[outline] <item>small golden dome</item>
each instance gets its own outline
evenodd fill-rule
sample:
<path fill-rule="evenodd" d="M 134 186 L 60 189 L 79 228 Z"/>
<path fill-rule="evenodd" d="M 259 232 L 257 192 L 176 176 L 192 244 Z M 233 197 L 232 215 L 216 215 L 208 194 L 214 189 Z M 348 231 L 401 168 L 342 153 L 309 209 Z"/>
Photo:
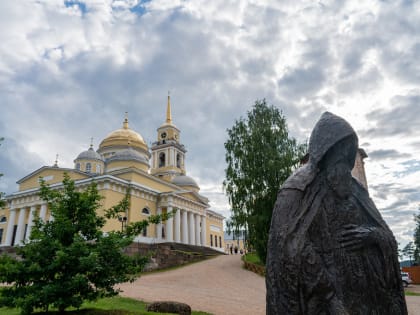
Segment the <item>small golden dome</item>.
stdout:
<path fill-rule="evenodd" d="M 128 143 L 132 148 L 139 148 L 148 151 L 148 148 L 142 136 L 138 133 L 129 128 L 128 123 L 128 118 L 126 117 L 123 124 L 123 128 L 118 129 L 112 132 L 104 139 L 102 141 L 99 146 L 99 150 L 103 149 L 106 147 L 116 146 L 119 147 L 127 147 Z"/>

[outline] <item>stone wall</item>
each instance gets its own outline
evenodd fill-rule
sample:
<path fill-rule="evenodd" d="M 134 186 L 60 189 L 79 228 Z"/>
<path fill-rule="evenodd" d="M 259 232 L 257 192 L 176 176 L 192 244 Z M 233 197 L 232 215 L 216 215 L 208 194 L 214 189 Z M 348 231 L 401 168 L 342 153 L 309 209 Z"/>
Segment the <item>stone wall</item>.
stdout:
<path fill-rule="evenodd" d="M 5 247 L 0 247 L 0 256 L 4 254 L 14 257 L 18 256 L 16 254 L 16 249 L 14 247 L 8 246 L 3 246 Z"/>
<path fill-rule="evenodd" d="M 150 256 L 150 262 L 146 267 L 146 271 L 162 269 L 199 261 L 222 254 L 221 253 L 206 247 L 187 245 L 176 243 L 163 243 L 155 244 L 133 243 L 124 251 L 129 255 L 139 254 L 143 256 Z"/>
<path fill-rule="evenodd" d="M 127 247 L 124 252 L 129 255 L 133 255 L 137 254 L 150 257 L 150 261 L 146 267 L 146 271 L 162 269 L 181 265 L 202 260 L 222 254 L 222 253 L 207 247 L 196 246 L 173 243 L 147 244 L 142 243 L 133 243 Z M 16 251 L 14 247 L 0 247 L 0 255 L 5 254 L 16 257 Z"/>

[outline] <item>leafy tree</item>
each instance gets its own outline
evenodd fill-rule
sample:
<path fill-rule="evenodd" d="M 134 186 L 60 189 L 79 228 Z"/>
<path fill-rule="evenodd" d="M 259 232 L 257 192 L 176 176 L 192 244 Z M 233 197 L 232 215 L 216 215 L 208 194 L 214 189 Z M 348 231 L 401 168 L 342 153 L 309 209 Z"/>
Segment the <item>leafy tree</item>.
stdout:
<path fill-rule="evenodd" d="M 414 254 L 413 252 L 415 262 L 419 265 L 420 263 L 420 213 L 416 215 L 414 215 L 414 219 L 416 223 L 416 226 L 414 234 L 414 243 L 415 247 Z"/>
<path fill-rule="evenodd" d="M 94 182 L 85 191 L 78 191 L 73 182 L 66 173 L 63 182 L 63 190 L 52 190 L 42 181 L 40 196 L 47 202 L 54 220 L 46 222 L 37 217 L 30 236 L 30 242 L 18 248 L 19 260 L 6 256 L 0 257 L 0 281 L 12 285 L 1 290 L 0 305 L 21 308 L 23 314 L 31 314 L 36 307 L 47 311 L 50 306 L 56 307 L 61 312 L 71 306 L 78 308 L 86 300 L 93 300 L 118 294 L 114 284 L 134 280 L 136 276 L 142 269 L 147 261 L 145 258 L 133 258 L 123 254 L 123 249 L 130 244 L 137 232 L 136 227 L 140 224 L 135 224 L 126 231 L 109 232 L 104 234 L 101 230 L 106 222 L 105 218 L 97 215 L 97 211 L 101 205 L 101 197 Z M 107 211 L 107 216 L 112 218 L 115 213 L 127 211 L 130 206 L 128 192 L 126 196 L 118 205 Z M 159 222 L 161 218 L 154 217 L 155 222 Z M 142 226 L 146 226 L 150 223 L 146 222 Z"/>
<path fill-rule="evenodd" d="M 402 254 L 403 252 L 404 256 L 408 257 L 410 261 L 410 264 L 412 264 L 412 259 L 414 255 L 415 249 L 414 243 L 411 240 L 410 242 L 406 244 L 406 245 L 402 250 Z"/>
<path fill-rule="evenodd" d="M 263 262 L 266 258 L 266 248 L 273 207 L 275 203 L 279 187 L 288 178 L 295 166 L 296 167 L 306 151 L 306 146 L 297 144 L 296 140 L 289 136 L 285 118 L 279 110 L 273 106 L 268 106 L 265 100 L 256 101 L 252 109 L 247 112 L 247 118 L 241 118 L 237 120 L 232 128 L 227 130 L 228 134 L 228 139 L 225 143 L 227 167 L 225 171 L 225 179 L 223 184 L 231 206 L 231 217 L 227 223 L 228 231 L 244 229 L 249 237 L 249 242 L 256 250 L 258 255 Z"/>
<path fill-rule="evenodd" d="M 397 248 L 398 252 L 398 256 L 400 261 L 403 260 L 404 256 L 404 255 L 401 248 L 400 249 L 400 244 L 401 243 L 397 242 L 397 246 L 398 250 Z"/>
<path fill-rule="evenodd" d="M 5 196 L 4 192 L 0 192 L 0 209 L 4 207 L 6 205 L 6 201 L 4 199 L 4 194 Z M 0 144 L 1 146 L 1 142 L 5 139 L 1 137 L 0 137 Z M 4 174 L 0 173 L 0 177 L 4 176 L 2 175 Z"/>

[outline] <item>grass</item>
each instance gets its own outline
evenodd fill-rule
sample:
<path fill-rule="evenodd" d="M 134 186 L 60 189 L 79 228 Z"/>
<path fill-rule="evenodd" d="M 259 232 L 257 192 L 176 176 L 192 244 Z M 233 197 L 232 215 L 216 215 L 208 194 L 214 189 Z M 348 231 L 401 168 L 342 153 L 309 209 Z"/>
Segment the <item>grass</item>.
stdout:
<path fill-rule="evenodd" d="M 144 302 L 129 298 L 119 297 L 114 297 L 108 298 L 101 299 L 95 302 L 84 303 L 80 310 L 69 310 L 64 314 L 73 315 L 156 315 L 160 314 L 163 315 L 163 313 L 147 312 L 147 306 Z M 6 308 L 0 308 L 0 314 L 5 315 L 20 315 L 20 311 L 17 309 Z M 59 313 L 55 311 L 52 311 L 47 313 L 43 312 L 35 312 L 34 315 L 40 315 L 44 314 L 53 315 L 58 315 Z M 212 314 L 197 311 L 193 311 L 192 315 L 210 315 Z M 164 314 L 168 315 L 168 313 Z"/>
<path fill-rule="evenodd" d="M 257 255 L 256 253 L 248 253 L 244 255 L 244 260 L 251 263 L 262 266 L 266 266 L 265 265 L 260 259 Z"/>
<path fill-rule="evenodd" d="M 405 295 L 408 296 L 420 296 L 420 293 L 417 292 L 405 291 Z"/>

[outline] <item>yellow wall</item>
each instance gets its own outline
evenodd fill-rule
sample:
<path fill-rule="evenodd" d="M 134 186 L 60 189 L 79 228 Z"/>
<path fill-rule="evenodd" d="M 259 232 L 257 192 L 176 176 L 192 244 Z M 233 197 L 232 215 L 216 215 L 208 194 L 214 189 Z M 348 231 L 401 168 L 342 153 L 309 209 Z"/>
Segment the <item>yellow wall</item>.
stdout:
<path fill-rule="evenodd" d="M 0 223 L 0 229 L 3 229 L 2 238 L 0 244 L 3 244 L 5 241 L 6 240 L 7 228 L 9 221 L 10 210 L 8 207 L 4 207 L 6 208 L 0 209 L 0 217 L 6 216 L 7 221 L 3 223 Z M 17 222 L 17 218 L 16 217 L 15 222 Z"/>
<path fill-rule="evenodd" d="M 157 181 L 153 178 L 148 177 L 148 176 L 133 172 L 128 172 L 126 173 L 120 174 L 114 175 L 114 176 L 130 181 L 138 183 L 140 183 L 145 186 L 149 187 L 154 190 L 156 191 L 163 192 L 167 192 L 174 191 L 174 190 L 173 186 L 166 185 L 164 182 Z"/>
<path fill-rule="evenodd" d="M 145 171 L 149 170 L 148 169 L 148 166 L 142 163 L 134 161 L 112 161 L 108 163 L 106 167 L 107 171 L 112 170 L 110 171 L 114 170 L 128 168 L 132 167 L 135 168 Z"/>
<path fill-rule="evenodd" d="M 216 247 L 215 238 L 216 236 L 217 238 L 217 248 L 224 250 L 224 241 L 223 224 L 221 220 L 217 219 L 213 216 L 207 216 L 206 225 L 207 240 L 206 244 L 211 247 L 211 234 L 213 237 L 213 247 Z M 212 225 L 217 227 L 221 230 L 219 231 L 213 231 L 211 228 Z M 220 239 L 222 243 L 220 245 Z"/>
<path fill-rule="evenodd" d="M 74 180 L 78 180 L 82 179 L 89 178 L 89 176 L 80 173 L 67 170 L 60 169 L 56 169 L 49 168 L 36 173 L 31 177 L 27 179 L 19 184 L 19 190 L 21 191 L 40 187 L 39 179 L 40 177 L 45 178 L 46 183 L 50 185 L 52 184 L 59 183 L 63 181 L 65 172 Z M 48 177 L 52 176 L 52 178 Z"/>
<path fill-rule="evenodd" d="M 148 216 L 142 214 L 142 209 L 147 207 L 150 211 L 150 214 L 156 214 L 156 202 L 145 199 L 138 196 L 130 195 L 130 208 L 127 215 L 127 224 L 143 220 L 147 220 Z M 102 201 L 102 207 L 99 211 L 98 215 L 104 215 L 104 210 L 109 209 L 120 202 L 124 198 L 126 193 L 125 191 L 119 192 L 113 191 L 109 189 L 102 189 L 98 192 L 104 197 Z M 121 222 L 116 219 L 109 219 L 106 224 L 103 230 L 107 232 L 114 230 L 121 230 Z M 155 232 L 154 225 L 148 226 L 147 237 L 155 237 Z"/>
<path fill-rule="evenodd" d="M 86 172 L 86 164 L 89 163 L 91 164 L 91 169 L 90 173 L 95 174 L 103 174 L 104 172 L 104 162 L 96 160 L 80 159 L 75 161 L 75 166 L 76 168 L 76 164 L 80 164 L 80 171 Z M 101 166 L 100 167 L 100 172 L 97 172 L 97 165 Z"/>

